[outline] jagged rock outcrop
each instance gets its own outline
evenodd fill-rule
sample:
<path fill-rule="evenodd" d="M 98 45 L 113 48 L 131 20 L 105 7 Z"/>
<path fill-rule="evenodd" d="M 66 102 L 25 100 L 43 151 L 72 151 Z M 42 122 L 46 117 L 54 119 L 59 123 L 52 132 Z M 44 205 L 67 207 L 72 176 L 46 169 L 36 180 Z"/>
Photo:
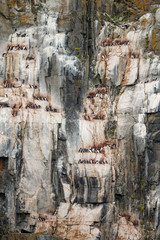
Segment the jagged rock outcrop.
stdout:
<path fill-rule="evenodd" d="M 20 237 L 27 239 L 50 239 L 52 234 L 57 239 L 83 240 L 100 239 L 104 240 L 141 239 L 159 239 L 160 235 L 159 220 L 159 148 L 160 140 L 159 136 L 160 70 L 159 43 L 160 5 L 155 1 L 99 1 L 78 1 L 74 0 L 58 1 L 19 1 L 10 0 L 1 2 L 0 65 L 0 203 L 1 210 L 0 223 L 0 231 L 1 237 L 16 240 Z M 35 233 L 42 234 L 37 237 Z"/>

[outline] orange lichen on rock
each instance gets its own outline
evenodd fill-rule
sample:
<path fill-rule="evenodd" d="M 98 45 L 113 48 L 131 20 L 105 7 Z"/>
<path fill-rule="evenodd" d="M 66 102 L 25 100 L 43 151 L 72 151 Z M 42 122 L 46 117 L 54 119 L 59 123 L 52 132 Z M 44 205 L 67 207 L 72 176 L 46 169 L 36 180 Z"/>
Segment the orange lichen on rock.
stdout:
<path fill-rule="evenodd" d="M 26 23 L 28 20 L 28 16 L 21 16 L 21 21 L 22 23 Z"/>
<path fill-rule="evenodd" d="M 146 9 L 150 2 L 152 2 L 152 0 L 134 0 L 134 1 L 138 8 L 143 9 L 141 10 L 146 10 Z"/>
<path fill-rule="evenodd" d="M 17 4 L 19 8 L 23 8 L 24 4 L 24 1 L 17 1 Z"/>
<path fill-rule="evenodd" d="M 17 1 L 15 0 L 9 0 L 8 3 L 9 7 L 11 8 L 15 5 Z"/>
<path fill-rule="evenodd" d="M 25 1 L 15 0 L 9 0 L 8 3 L 9 7 L 11 8 L 15 6 L 17 3 L 17 5 L 19 8 L 23 8 L 24 4 Z"/>
<path fill-rule="evenodd" d="M 149 43 L 151 48 L 156 54 L 159 53 L 160 53 L 160 30 L 155 28 L 154 29 L 151 36 L 149 40 Z"/>

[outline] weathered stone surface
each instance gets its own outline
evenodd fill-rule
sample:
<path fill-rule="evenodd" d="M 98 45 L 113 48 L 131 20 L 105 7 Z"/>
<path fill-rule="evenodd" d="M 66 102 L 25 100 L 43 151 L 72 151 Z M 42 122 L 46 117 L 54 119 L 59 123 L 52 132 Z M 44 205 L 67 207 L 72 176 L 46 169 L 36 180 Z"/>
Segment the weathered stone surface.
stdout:
<path fill-rule="evenodd" d="M 2 212 L 0 219 L 0 237 L 11 240 L 28 239 L 50 239 L 52 234 L 55 239 L 85 240 L 148 239 L 159 239 L 160 234 L 159 221 L 159 189 L 160 129 L 159 125 L 160 85 L 159 5 L 155 5 L 157 1 L 96 1 L 91 0 L 87 1 L 68 0 L 64 1 L 15 1 L 9 0 L 0 2 L 0 41 L 0 173 L 0 208 Z M 6 236 L 9 230 L 20 232 Z M 147 12 L 150 3 L 152 12 Z M 135 20 L 135 12 L 140 20 Z M 34 235 L 28 233 L 39 233 Z"/>

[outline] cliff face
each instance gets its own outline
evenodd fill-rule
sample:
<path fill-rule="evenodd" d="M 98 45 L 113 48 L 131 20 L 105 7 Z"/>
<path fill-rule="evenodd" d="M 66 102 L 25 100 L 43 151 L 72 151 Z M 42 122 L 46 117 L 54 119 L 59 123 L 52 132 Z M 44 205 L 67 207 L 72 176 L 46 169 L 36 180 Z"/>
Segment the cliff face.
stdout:
<path fill-rule="evenodd" d="M 23 1 L 5 0 L 0 3 L 1 32 L 0 37 L 0 175 L 0 204 L 1 208 L 0 225 L 0 232 L 1 236 L 7 235 L 9 231 L 52 234 L 63 239 L 100 239 L 104 240 L 125 239 L 160 239 L 159 221 L 160 201 L 159 181 L 160 137 L 159 131 L 160 75 L 160 5 L 155 1 L 92 1 L 65 0 L 59 1 Z M 19 234 L 10 234 L 9 239 L 18 239 Z"/>

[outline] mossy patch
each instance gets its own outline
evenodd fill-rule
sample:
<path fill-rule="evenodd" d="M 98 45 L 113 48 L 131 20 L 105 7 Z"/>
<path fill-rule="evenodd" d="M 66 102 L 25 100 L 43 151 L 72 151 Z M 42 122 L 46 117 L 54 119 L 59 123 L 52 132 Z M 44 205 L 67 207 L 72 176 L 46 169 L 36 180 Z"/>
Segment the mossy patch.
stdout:
<path fill-rule="evenodd" d="M 137 206 L 138 209 L 141 213 L 144 212 L 144 206 L 140 205 Z"/>

